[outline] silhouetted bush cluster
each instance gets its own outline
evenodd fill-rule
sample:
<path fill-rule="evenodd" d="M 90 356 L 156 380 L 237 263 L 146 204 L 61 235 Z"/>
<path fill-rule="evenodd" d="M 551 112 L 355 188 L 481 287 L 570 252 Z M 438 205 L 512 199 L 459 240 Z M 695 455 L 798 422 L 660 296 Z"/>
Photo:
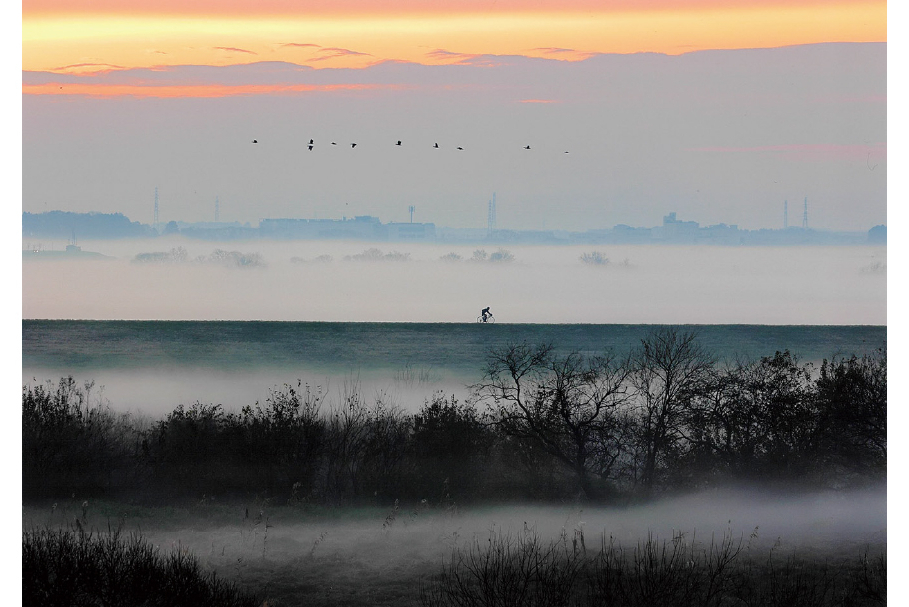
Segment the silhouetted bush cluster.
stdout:
<path fill-rule="evenodd" d="M 238 251 L 227 251 L 220 249 L 215 249 L 211 254 L 198 256 L 193 262 L 204 264 L 216 264 L 231 267 L 260 267 L 266 265 L 262 256 L 258 253 L 242 253 Z M 153 252 L 137 254 L 133 259 L 133 263 L 185 263 L 189 261 L 188 251 L 184 247 L 180 246 L 165 252 Z"/>
<path fill-rule="evenodd" d="M 483 249 L 478 249 L 474 251 L 470 259 L 471 262 L 509 263 L 515 260 L 514 256 L 510 251 L 500 248 L 495 252 L 489 254 Z"/>
<path fill-rule="evenodd" d="M 756 361 L 718 365 L 700 346 L 695 337 L 670 327 L 656 330 L 627 356 L 555 355 L 551 346 L 519 344 L 491 351 L 485 373 L 466 403 L 437 392 L 415 414 L 406 413 L 380 397 L 368 404 L 356 385 L 348 385 L 337 403 L 302 382 L 272 391 L 266 400 L 231 413 L 214 404 L 181 405 L 158 422 L 141 424 L 90 401 L 91 383 L 79 387 L 70 376 L 53 385 L 23 386 L 23 493 L 25 498 L 128 496 L 151 500 L 182 498 L 261 496 L 297 504 L 384 503 L 396 499 L 422 501 L 437 505 L 494 500 L 624 499 L 672 490 L 757 482 L 803 487 L 847 487 L 878 481 L 886 475 L 886 353 L 829 360 L 816 369 L 784 351 Z"/>
<path fill-rule="evenodd" d="M 410 253 L 404 253 L 397 251 L 392 251 L 384 254 L 380 249 L 374 247 L 365 250 L 358 254 L 350 255 L 344 257 L 344 261 L 410 261 Z"/>

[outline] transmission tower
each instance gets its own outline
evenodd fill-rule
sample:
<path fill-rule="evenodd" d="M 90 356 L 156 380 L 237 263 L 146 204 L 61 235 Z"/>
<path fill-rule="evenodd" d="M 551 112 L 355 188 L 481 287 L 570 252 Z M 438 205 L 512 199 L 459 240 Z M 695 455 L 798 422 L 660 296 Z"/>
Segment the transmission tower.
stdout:
<path fill-rule="evenodd" d="M 159 221 L 159 206 L 158 189 L 159 188 L 155 187 L 154 210 L 154 227 L 157 232 Z"/>
<path fill-rule="evenodd" d="M 804 200 L 804 207 L 803 214 L 802 227 L 806 229 L 808 228 L 808 207 L 807 196 Z"/>
<path fill-rule="evenodd" d="M 496 195 L 494 191 L 492 200 L 488 204 L 488 232 L 491 233 L 496 229 Z"/>
<path fill-rule="evenodd" d="M 411 205 L 408 208 L 410 216 L 410 223 L 413 223 L 413 214 L 415 210 L 415 206 Z"/>

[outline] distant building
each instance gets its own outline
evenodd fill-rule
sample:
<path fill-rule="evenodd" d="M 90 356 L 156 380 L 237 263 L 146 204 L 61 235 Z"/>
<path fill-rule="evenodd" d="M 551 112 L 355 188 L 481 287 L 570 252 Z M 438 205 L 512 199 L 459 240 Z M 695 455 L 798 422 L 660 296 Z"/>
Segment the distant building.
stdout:
<path fill-rule="evenodd" d="M 345 218 L 340 220 L 324 219 L 262 219 L 259 223 L 259 232 L 261 238 L 284 239 L 346 239 L 383 241 L 387 239 L 387 229 L 376 217 L 368 216 L 358 216 L 351 219 Z"/>
<path fill-rule="evenodd" d="M 239 222 L 201 222 L 191 223 L 177 222 L 180 234 L 186 237 L 204 240 L 219 241 L 259 239 L 259 230 L 251 227 L 249 223 L 243 224 Z"/>
<path fill-rule="evenodd" d="M 868 232 L 868 242 L 876 244 L 886 244 L 887 240 L 887 230 L 885 225 L 878 225 L 871 228 Z"/>
<path fill-rule="evenodd" d="M 624 223 L 620 223 L 612 229 L 612 233 L 609 242 L 613 242 L 617 244 L 642 244 L 650 242 L 653 237 L 653 229 L 649 228 L 635 228 Z"/>
<path fill-rule="evenodd" d="M 435 225 L 431 223 L 386 223 L 387 235 L 388 241 L 406 241 L 404 242 L 417 241 L 423 242 L 430 241 L 436 240 L 436 232 Z"/>
<path fill-rule="evenodd" d="M 698 239 L 699 223 L 692 221 L 680 221 L 677 219 L 676 212 L 672 212 L 663 218 L 663 225 L 652 229 L 651 234 L 652 238 L 657 241 L 674 242 L 696 243 Z"/>
<path fill-rule="evenodd" d="M 743 243 L 744 233 L 739 230 L 737 224 L 729 225 L 721 223 L 716 225 L 704 227 L 699 229 L 698 238 L 699 244 L 723 245 L 739 245 Z"/>

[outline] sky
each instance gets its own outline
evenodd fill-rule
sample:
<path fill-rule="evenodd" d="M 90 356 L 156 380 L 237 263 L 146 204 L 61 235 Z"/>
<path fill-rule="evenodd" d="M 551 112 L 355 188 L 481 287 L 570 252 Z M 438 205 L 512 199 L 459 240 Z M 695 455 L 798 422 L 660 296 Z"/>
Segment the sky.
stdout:
<path fill-rule="evenodd" d="M 414 220 L 452 227 L 485 228 L 488 203 L 496 193 L 498 228 L 583 230 L 623 224 L 650 227 L 674 210 L 680 219 L 752 229 L 783 227 L 783 205 L 789 203 L 789 225 L 800 225 L 804 199 L 808 199 L 810 228 L 864 231 L 886 222 L 887 134 L 887 4 L 881 1 L 673 0 L 559 1 L 475 0 L 463 1 L 226 2 L 25 0 L 22 5 L 22 178 L 24 211 L 122 212 L 135 221 L 151 224 L 156 187 L 161 220 L 213 221 L 217 199 L 221 221 L 255 222 L 270 217 L 337 218 L 371 214 L 385 221 L 409 221 L 408 207 L 415 206 Z"/>

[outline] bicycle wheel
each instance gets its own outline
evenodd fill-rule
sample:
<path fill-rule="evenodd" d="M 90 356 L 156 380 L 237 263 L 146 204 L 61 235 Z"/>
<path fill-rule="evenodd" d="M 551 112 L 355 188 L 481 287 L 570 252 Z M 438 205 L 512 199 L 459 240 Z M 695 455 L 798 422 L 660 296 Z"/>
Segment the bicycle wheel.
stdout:
<path fill-rule="evenodd" d="M 491 315 L 489 315 L 486 322 L 489 324 L 491 324 L 495 323 L 495 317 Z"/>
<path fill-rule="evenodd" d="M 484 321 L 482 317 L 483 316 L 478 316 L 477 319 L 477 323 L 483 323 Z"/>

